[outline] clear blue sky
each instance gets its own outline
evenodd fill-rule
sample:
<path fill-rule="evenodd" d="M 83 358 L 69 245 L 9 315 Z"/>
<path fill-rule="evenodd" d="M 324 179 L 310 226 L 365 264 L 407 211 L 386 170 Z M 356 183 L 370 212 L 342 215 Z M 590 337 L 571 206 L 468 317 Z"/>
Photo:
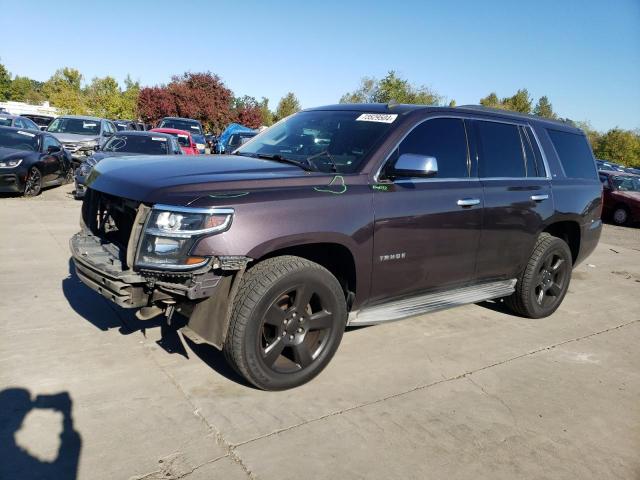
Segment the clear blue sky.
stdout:
<path fill-rule="evenodd" d="M 344 92 L 356 89 L 362 76 L 383 77 L 391 68 L 414 83 L 427 85 L 458 104 L 475 103 L 492 91 L 507 97 L 523 86 L 536 98 L 546 94 L 559 114 L 578 120 L 590 120 L 595 128 L 640 128 L 640 0 L 576 1 L 544 0 L 524 1 L 332 1 L 177 1 L 33 2 L 26 0 L 0 0 L 0 60 L 11 72 L 44 81 L 59 67 L 70 66 L 80 70 L 88 81 L 95 76 L 113 75 L 121 82 L 128 73 L 144 85 L 166 83 L 172 75 L 188 71 L 211 71 L 218 74 L 236 95 L 268 96 L 273 107 L 287 91 L 294 91 L 304 107 L 335 103 Z"/>

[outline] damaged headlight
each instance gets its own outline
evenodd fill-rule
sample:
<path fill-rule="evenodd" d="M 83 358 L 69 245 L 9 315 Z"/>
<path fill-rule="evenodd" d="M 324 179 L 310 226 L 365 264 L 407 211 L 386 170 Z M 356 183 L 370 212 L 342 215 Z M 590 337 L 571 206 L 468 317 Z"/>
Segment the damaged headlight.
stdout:
<path fill-rule="evenodd" d="M 209 260 L 204 257 L 190 256 L 190 251 L 198 239 L 203 236 L 223 232 L 230 227 L 234 211 L 230 208 L 213 208 L 209 209 L 189 208 L 184 208 L 162 205 L 156 205 L 151 212 L 146 224 L 141 243 L 138 252 L 137 265 L 145 267 L 184 269 L 197 267 L 205 264 Z"/>

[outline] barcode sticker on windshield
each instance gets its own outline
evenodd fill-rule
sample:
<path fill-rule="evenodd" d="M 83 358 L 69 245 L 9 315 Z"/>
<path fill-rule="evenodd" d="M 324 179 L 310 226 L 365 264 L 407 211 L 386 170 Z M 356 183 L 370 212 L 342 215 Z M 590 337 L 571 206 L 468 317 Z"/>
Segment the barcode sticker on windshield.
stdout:
<path fill-rule="evenodd" d="M 191 129 L 194 129 L 199 130 L 198 126 L 190 126 Z"/>
<path fill-rule="evenodd" d="M 34 134 L 27 132 L 22 131 L 18 131 L 17 133 L 23 135 L 31 137 L 35 137 L 35 134 Z"/>
<path fill-rule="evenodd" d="M 159 141 L 166 142 L 167 140 L 166 138 L 158 137 L 152 137 L 152 140 L 155 141 Z"/>
<path fill-rule="evenodd" d="M 359 116 L 355 121 L 364 121 L 384 123 L 391 123 L 397 118 L 397 114 L 386 114 L 368 113 L 364 113 Z"/>
<path fill-rule="evenodd" d="M 83 128 L 94 127 L 98 125 L 95 123 L 90 123 L 84 122 L 83 124 Z"/>
<path fill-rule="evenodd" d="M 178 137 L 183 138 L 188 138 L 188 135 L 182 134 L 178 134 Z"/>

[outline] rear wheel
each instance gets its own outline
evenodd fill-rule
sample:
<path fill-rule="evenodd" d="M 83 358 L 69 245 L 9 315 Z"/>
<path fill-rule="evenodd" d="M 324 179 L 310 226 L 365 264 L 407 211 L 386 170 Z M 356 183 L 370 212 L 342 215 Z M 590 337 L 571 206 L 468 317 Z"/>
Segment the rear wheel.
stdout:
<path fill-rule="evenodd" d="M 568 245 L 562 240 L 543 232 L 538 239 L 536 245 L 527 265 L 518 279 L 515 292 L 509 297 L 505 299 L 507 306 L 516 313 L 529 318 L 541 318 L 552 314 L 560 305 L 568 289 L 572 271 L 572 257 Z"/>
<path fill-rule="evenodd" d="M 629 212 L 625 206 L 619 206 L 613 211 L 612 218 L 613 222 L 617 225 L 621 226 L 627 224 L 629 217 Z"/>
<path fill-rule="evenodd" d="M 347 315 L 345 298 L 341 286 L 335 277 L 322 266 L 299 257 L 283 256 L 265 260 L 246 272 L 235 300 L 227 336 L 223 350 L 229 363 L 253 385 L 266 390 L 281 390 L 298 386 L 310 380 L 322 371 L 334 355 L 343 335 Z"/>
<path fill-rule="evenodd" d="M 42 176 L 40 170 L 34 166 L 29 169 L 25 183 L 24 196 L 37 196 L 41 192 L 42 186 Z"/>

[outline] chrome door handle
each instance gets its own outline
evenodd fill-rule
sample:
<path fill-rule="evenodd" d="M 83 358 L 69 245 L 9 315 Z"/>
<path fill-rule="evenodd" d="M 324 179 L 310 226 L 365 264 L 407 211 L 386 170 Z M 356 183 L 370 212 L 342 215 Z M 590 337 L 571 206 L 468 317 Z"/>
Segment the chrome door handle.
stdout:
<path fill-rule="evenodd" d="M 465 199 L 460 199 L 457 201 L 457 205 L 463 207 L 472 206 L 480 204 L 480 199 L 468 198 L 463 198 Z"/>
<path fill-rule="evenodd" d="M 550 195 L 544 194 L 540 195 L 533 195 L 530 197 L 532 201 L 536 201 L 537 202 L 541 201 L 546 200 L 550 197 L 548 196 Z"/>

